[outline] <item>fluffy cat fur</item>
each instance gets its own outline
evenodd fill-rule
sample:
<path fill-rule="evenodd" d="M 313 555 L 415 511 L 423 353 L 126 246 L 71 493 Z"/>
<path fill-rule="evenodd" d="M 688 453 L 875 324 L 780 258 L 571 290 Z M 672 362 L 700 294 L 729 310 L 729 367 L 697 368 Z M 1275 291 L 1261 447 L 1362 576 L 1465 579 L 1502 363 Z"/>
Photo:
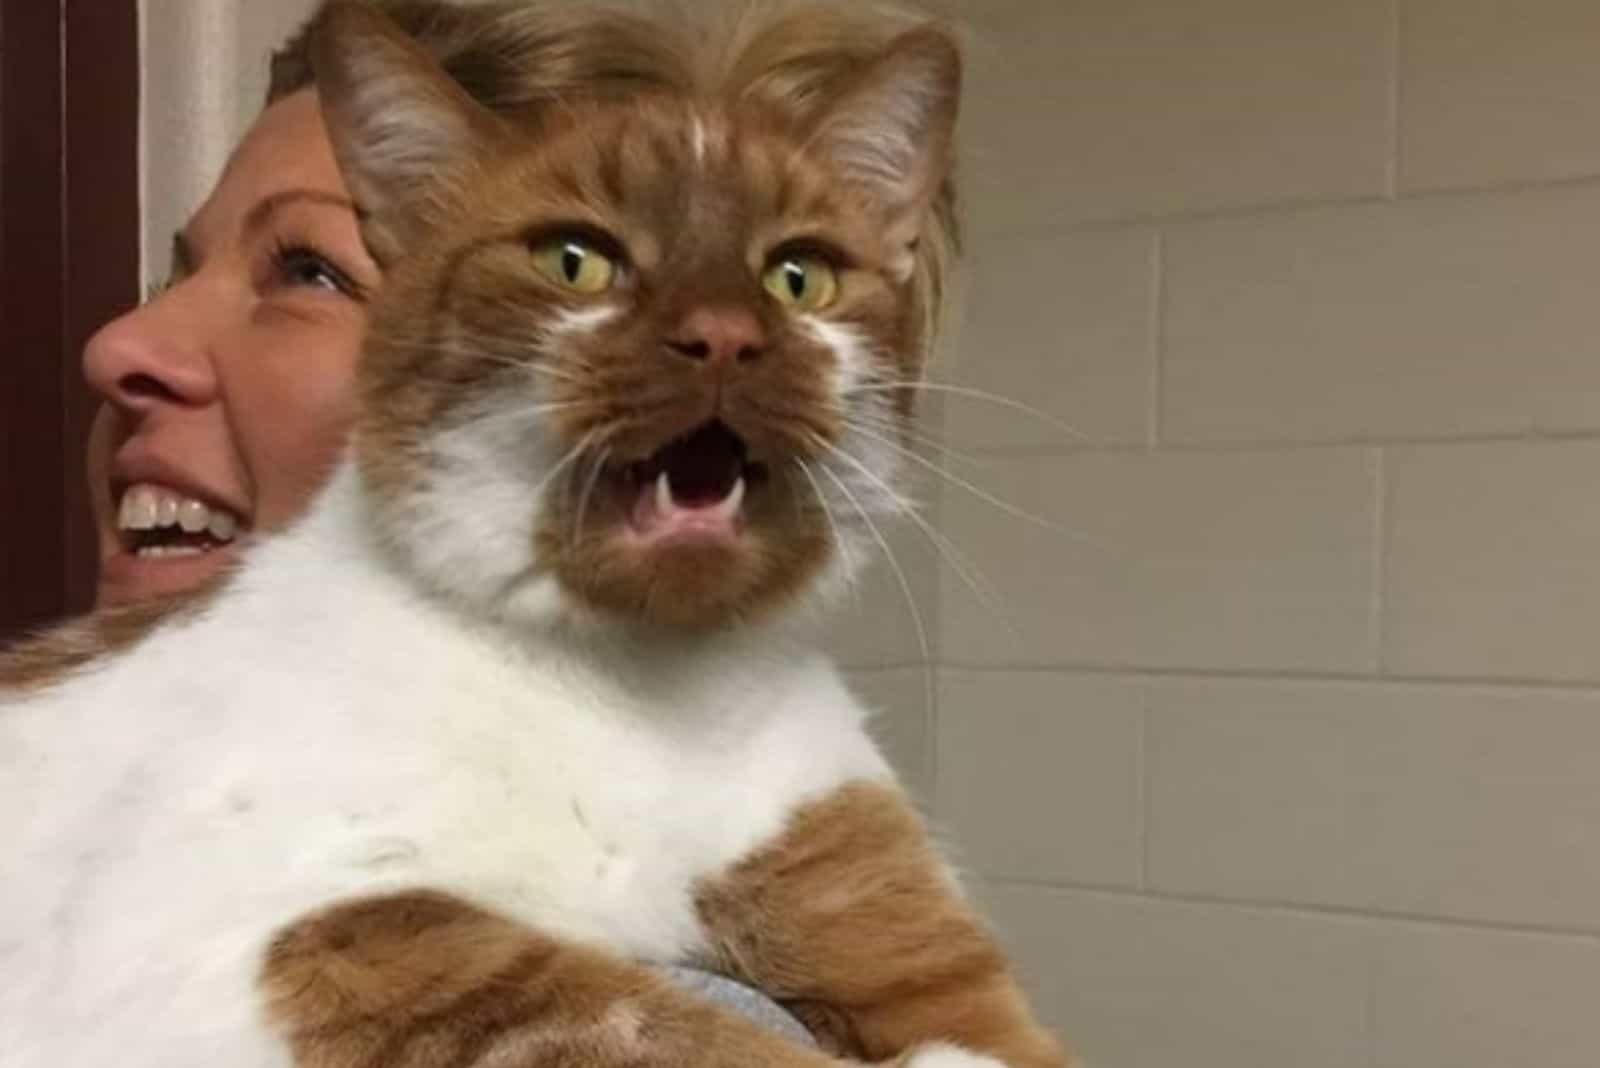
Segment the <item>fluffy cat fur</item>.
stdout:
<path fill-rule="evenodd" d="M 315 57 L 329 131 L 386 275 L 361 366 L 359 420 L 350 452 L 303 522 L 255 548 L 221 595 L 177 613 L 135 643 L 135 625 L 77 629 L 8 664 L 12 692 L 0 706 L 0 1063 L 22 1067 L 579 1065 L 836 1065 L 840 1057 L 944 1068 L 1063 1065 L 864 731 L 862 709 L 811 645 L 812 608 L 875 548 L 878 522 L 900 510 L 895 461 L 933 310 L 934 209 L 947 190 L 959 78 L 958 53 L 942 30 L 843 7 L 753 10 L 716 28 L 604 12 L 561 16 L 639 74 L 628 94 L 586 94 L 578 83 L 515 114 L 483 111 L 372 7 L 336 0 L 321 13 Z M 802 1049 L 668 986 L 638 961 L 713 967 L 779 997 L 812 1027 L 823 1049 Z M 660 471 L 745 492 L 732 536 L 660 533 Z M 837 295 L 813 311 L 785 306 L 761 280 L 773 264 L 801 260 L 837 271 Z M 607 287 L 581 293 L 533 264 L 552 245 L 601 255 L 617 269 Z M 98 636 L 136 651 L 87 653 Z"/>

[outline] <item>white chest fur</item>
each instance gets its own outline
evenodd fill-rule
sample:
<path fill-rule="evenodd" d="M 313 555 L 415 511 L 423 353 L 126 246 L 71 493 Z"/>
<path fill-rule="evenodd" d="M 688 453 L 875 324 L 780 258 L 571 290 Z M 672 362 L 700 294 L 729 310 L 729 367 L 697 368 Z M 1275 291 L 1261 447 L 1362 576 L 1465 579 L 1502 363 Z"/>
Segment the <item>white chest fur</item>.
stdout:
<path fill-rule="evenodd" d="M 353 551 L 336 492 L 304 527 L 260 551 L 211 615 L 161 633 L 132 658 L 110 663 L 49 693 L 0 707 L 0 975 L 0 1063 L 88 1063 L 103 1050 L 129 1065 L 127 1035 L 148 1036 L 131 1064 L 184 1063 L 201 1050 L 228 1055 L 227 1036 L 250 1010 L 249 981 L 271 931 L 309 909 L 360 893 L 407 886 L 449 889 L 558 935 L 608 946 L 632 958 L 678 960 L 700 945 L 692 898 L 695 881 L 721 870 L 778 833 L 794 808 L 851 780 L 889 774 L 863 731 L 861 711 L 819 658 L 745 641 L 713 649 L 614 648 L 602 656 L 570 639 L 512 642 L 468 630 Z"/>

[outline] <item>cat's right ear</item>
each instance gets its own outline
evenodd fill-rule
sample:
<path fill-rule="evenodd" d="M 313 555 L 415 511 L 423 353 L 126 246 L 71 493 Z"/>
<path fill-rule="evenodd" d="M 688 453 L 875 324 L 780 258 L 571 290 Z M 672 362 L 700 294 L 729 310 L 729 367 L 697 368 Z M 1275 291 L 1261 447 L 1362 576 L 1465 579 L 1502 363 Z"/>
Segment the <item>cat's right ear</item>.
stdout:
<path fill-rule="evenodd" d="M 319 14 L 312 40 L 311 57 L 324 119 L 340 169 L 361 214 L 363 238 L 380 266 L 390 262 L 407 248 L 411 232 L 425 221 L 430 207 L 447 200 L 448 186 L 459 181 L 487 154 L 500 132 L 499 120 L 469 97 L 420 46 L 371 5 L 353 0 L 329 0 Z"/>

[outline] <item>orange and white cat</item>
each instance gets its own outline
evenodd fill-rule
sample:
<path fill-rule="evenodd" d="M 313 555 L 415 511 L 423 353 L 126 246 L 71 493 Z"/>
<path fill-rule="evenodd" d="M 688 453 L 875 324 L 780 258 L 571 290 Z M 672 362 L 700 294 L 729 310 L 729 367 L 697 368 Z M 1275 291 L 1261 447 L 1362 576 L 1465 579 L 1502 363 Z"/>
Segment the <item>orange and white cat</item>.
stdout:
<path fill-rule="evenodd" d="M 254 550 L 217 598 L 167 621 L 129 652 L 100 656 L 0 701 L 0 1065 L 137 1068 L 506 1065 L 836 1065 L 838 1056 L 935 1068 L 1056 1068 L 1066 1060 L 1041 1028 L 864 731 L 864 711 L 813 645 L 817 608 L 879 544 L 878 523 L 902 511 L 896 465 L 937 299 L 937 263 L 959 89 L 959 55 L 943 30 L 860 9 L 780 6 L 710 29 L 628 14 L 571 15 L 639 76 L 627 95 L 567 92 L 511 116 L 484 111 L 368 5 L 334 1 L 323 12 L 315 54 L 328 128 L 386 278 L 362 361 L 358 423 L 349 453 L 303 522 Z M 804 1049 L 674 989 L 640 962 L 695 963 L 764 989 L 807 1021 L 822 1048 Z"/>

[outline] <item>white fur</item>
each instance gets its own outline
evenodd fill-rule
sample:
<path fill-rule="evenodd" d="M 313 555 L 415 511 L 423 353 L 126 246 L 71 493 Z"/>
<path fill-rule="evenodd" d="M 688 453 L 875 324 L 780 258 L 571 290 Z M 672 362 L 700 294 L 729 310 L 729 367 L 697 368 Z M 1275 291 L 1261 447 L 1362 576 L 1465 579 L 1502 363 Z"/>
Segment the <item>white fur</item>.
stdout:
<path fill-rule="evenodd" d="M 805 328 L 817 342 L 830 350 L 835 358 L 836 372 L 833 385 L 835 397 L 849 398 L 868 377 L 872 367 L 870 353 L 859 331 L 814 315 L 804 315 L 801 320 Z"/>
<path fill-rule="evenodd" d="M 549 381 L 533 363 L 526 371 L 526 389 L 496 388 L 427 436 L 422 486 L 399 501 L 386 501 L 386 514 L 376 521 L 408 568 L 432 585 L 483 610 L 519 620 L 548 620 L 571 608 L 551 577 L 537 566 L 533 534 L 540 526 L 547 490 L 562 491 L 591 457 L 550 446 L 548 432 Z M 599 330 L 622 314 L 613 304 L 560 312 L 530 341 L 562 375 L 558 357 L 563 343 Z"/>
<path fill-rule="evenodd" d="M 705 162 L 707 143 L 707 133 L 704 119 L 697 115 L 691 119 L 691 138 L 693 154 L 697 165 L 703 166 Z"/>
<path fill-rule="evenodd" d="M 586 308 L 563 311 L 556 315 L 552 326 L 548 328 L 549 341 L 553 343 L 591 334 L 621 316 L 621 311 L 616 305 L 602 304 Z"/>
<path fill-rule="evenodd" d="M 971 1051 L 956 1045 L 944 1043 L 930 1043 L 916 1048 L 904 1062 L 904 1068 L 1005 1068 L 1004 1063 L 993 1057 Z"/>
<path fill-rule="evenodd" d="M 875 521 L 904 515 L 910 504 L 897 487 L 903 467 L 901 455 L 896 449 L 892 394 L 880 388 L 880 362 L 859 330 L 812 315 L 802 320 L 815 339 L 831 351 L 836 362 L 832 393 L 845 414 L 845 430 L 833 454 L 824 461 L 824 469 L 843 481 L 853 512 L 857 506 Z M 851 524 L 866 518 L 858 514 L 851 517 Z"/>
<path fill-rule="evenodd" d="M 252 980 L 271 933 L 310 908 L 388 888 L 429 887 L 453 891 L 550 932 L 641 959 L 678 962 L 705 946 L 692 906 L 693 887 L 776 836 L 795 807 L 857 779 L 887 779 L 887 768 L 863 731 L 863 713 L 824 660 L 768 632 L 702 643 L 647 641 L 551 625 L 517 630 L 467 622 L 397 577 L 367 545 L 358 479 L 346 465 L 301 526 L 256 550 L 227 593 L 204 617 L 167 626 L 130 657 L 104 661 L 45 694 L 0 702 L 0 1065 L 18 1068 L 117 1065 L 121 1068 L 260 1068 L 287 1064 L 283 1051 L 256 1021 Z"/>

